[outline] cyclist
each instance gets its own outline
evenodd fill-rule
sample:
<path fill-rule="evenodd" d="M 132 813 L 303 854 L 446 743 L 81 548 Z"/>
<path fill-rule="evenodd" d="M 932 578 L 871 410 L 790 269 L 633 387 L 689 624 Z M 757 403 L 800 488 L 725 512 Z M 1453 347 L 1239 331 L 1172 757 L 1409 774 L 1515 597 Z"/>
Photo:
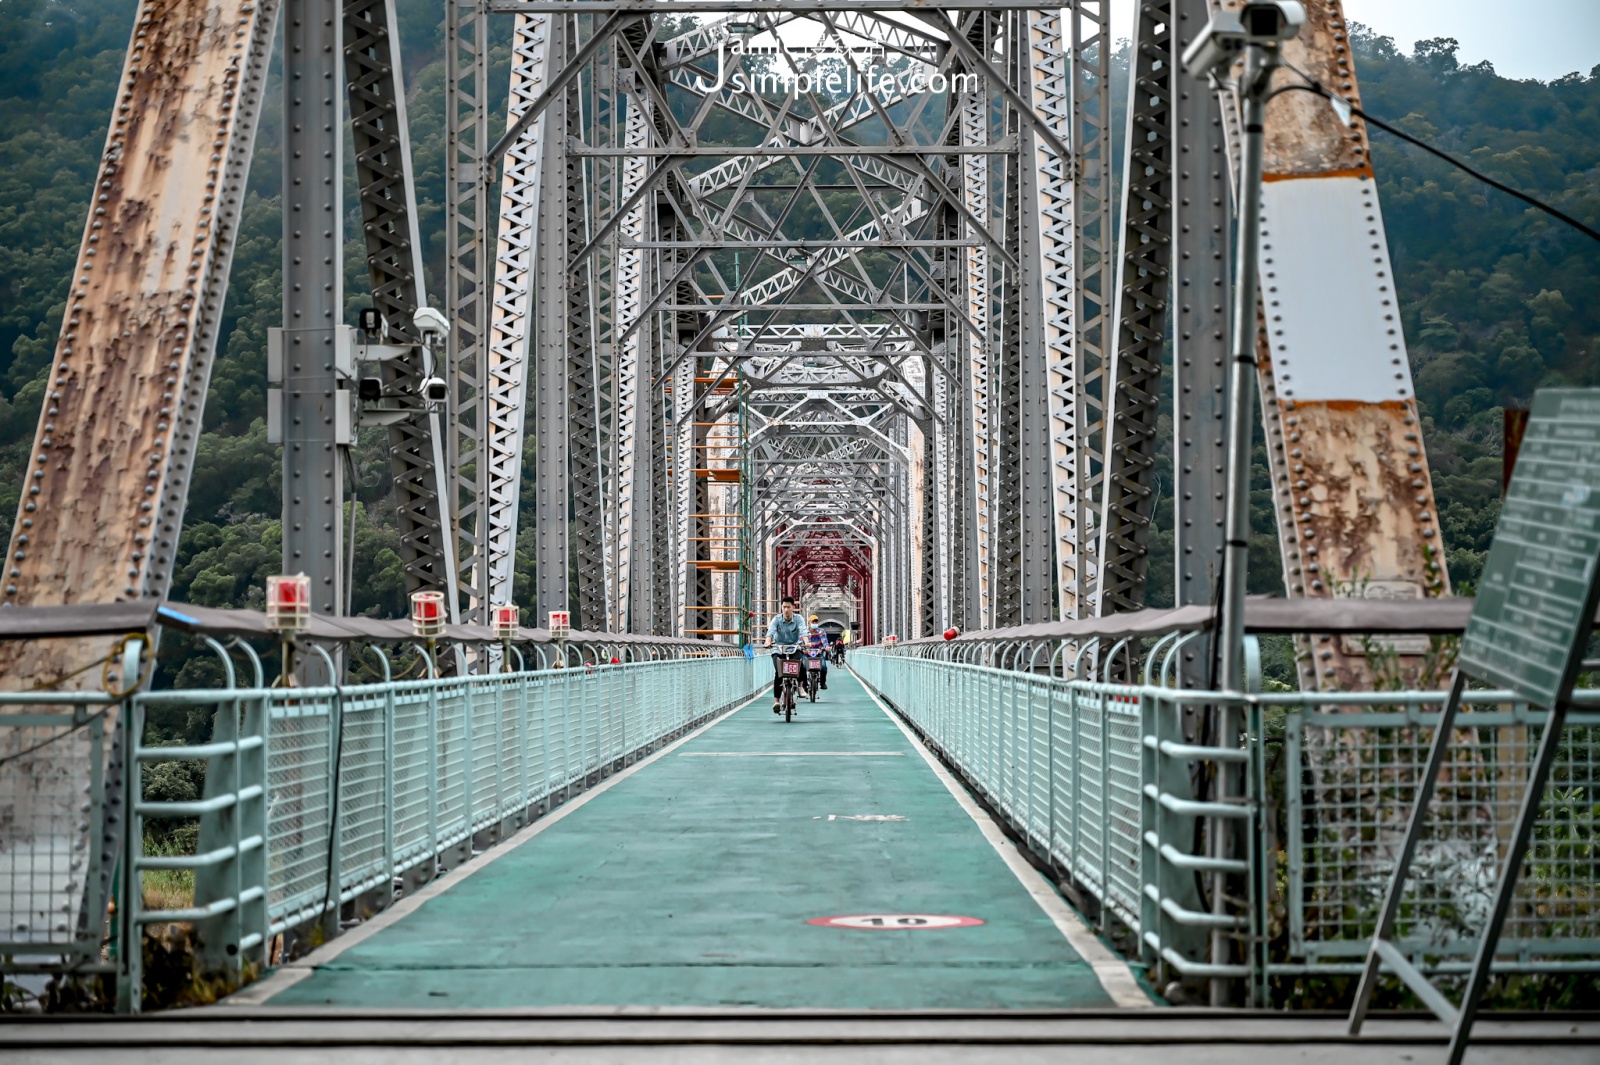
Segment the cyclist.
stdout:
<path fill-rule="evenodd" d="M 769 623 L 766 641 L 766 646 L 771 647 L 775 644 L 789 646 L 803 643 L 806 625 L 796 613 L 796 600 L 791 596 L 784 596 L 781 603 L 781 613 L 773 617 Z M 781 713 L 782 684 L 783 678 L 781 667 L 783 659 L 775 653 L 772 657 L 774 672 L 773 701 L 773 713 Z"/>
<path fill-rule="evenodd" d="M 807 641 L 812 653 L 820 658 L 821 664 L 821 677 L 820 690 L 827 690 L 828 662 L 828 636 L 825 630 L 819 625 L 819 616 L 814 614 L 809 617 L 807 633 Z"/>

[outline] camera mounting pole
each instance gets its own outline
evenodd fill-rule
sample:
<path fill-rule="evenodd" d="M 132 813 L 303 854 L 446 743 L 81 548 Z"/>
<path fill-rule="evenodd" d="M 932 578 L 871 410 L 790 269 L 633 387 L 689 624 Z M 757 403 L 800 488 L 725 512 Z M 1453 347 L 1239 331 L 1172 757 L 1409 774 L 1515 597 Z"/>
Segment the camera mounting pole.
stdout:
<path fill-rule="evenodd" d="M 1215 86 L 1243 54 L 1243 68 L 1236 86 L 1242 130 L 1231 356 L 1227 394 L 1225 513 L 1223 572 L 1216 641 L 1220 690 L 1227 695 L 1244 695 L 1246 675 L 1243 648 L 1243 625 L 1248 569 L 1251 436 L 1257 385 L 1256 346 L 1265 104 L 1273 70 L 1279 65 L 1281 43 L 1296 36 L 1305 19 L 1304 7 L 1294 0 L 1247 4 L 1236 13 L 1220 11 L 1183 54 L 1183 66 L 1191 78 L 1208 77 Z M 1231 927 L 1226 872 L 1212 873 L 1211 904 L 1215 918 L 1209 959 L 1216 970 L 1231 964 L 1235 930 Z M 1237 746 L 1242 718 L 1238 704 L 1227 700 L 1218 707 L 1218 746 Z M 1233 859 L 1235 847 L 1232 824 L 1227 818 L 1212 819 L 1210 853 L 1219 863 Z M 1233 763 L 1220 763 L 1212 801 L 1221 802 L 1242 794 L 1242 767 Z M 1209 982 L 1212 1006 L 1230 1006 L 1231 980 L 1215 977 Z"/>

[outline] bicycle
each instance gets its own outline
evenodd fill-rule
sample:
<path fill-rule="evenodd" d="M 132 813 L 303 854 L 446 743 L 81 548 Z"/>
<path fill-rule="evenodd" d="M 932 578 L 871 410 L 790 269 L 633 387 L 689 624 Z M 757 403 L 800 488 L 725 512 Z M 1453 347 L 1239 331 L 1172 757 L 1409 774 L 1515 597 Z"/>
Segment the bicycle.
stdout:
<path fill-rule="evenodd" d="M 814 648 L 808 650 L 804 658 L 805 673 L 804 686 L 811 702 L 816 702 L 821 683 L 822 674 L 822 661 L 821 652 Z"/>
<path fill-rule="evenodd" d="M 802 665 L 800 651 L 800 644 L 777 645 L 773 649 L 773 656 L 780 660 L 779 671 L 780 675 L 779 700 L 786 722 L 792 721 L 796 703 L 796 691 L 802 682 Z"/>

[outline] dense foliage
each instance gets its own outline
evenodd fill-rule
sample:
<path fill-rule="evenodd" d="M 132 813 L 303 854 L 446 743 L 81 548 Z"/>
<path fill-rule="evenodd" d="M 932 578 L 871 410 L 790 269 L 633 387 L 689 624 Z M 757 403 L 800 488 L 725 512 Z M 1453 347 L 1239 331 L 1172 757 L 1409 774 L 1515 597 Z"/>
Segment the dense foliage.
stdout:
<path fill-rule="evenodd" d="M 1593 353 L 1600 339 L 1600 260 L 1587 240 L 1428 156 L 1375 132 L 1374 152 L 1454 580 L 1465 591 L 1476 578 L 1498 508 L 1500 406 L 1526 402 L 1540 383 L 1600 384 Z M 134 10 L 130 0 L 5 0 L 0 5 L 0 536 L 8 534 L 84 214 Z M 265 105 L 173 593 L 173 597 L 211 605 L 253 604 L 278 558 L 278 457 L 265 438 L 265 335 L 280 313 L 278 80 L 274 71 Z M 1600 68 L 1547 83 L 1501 79 L 1487 64 L 1462 68 L 1450 40 L 1424 41 L 1408 56 L 1389 39 L 1358 31 L 1355 40 L 1365 105 L 1373 112 L 1594 224 L 1600 221 Z M 437 4 L 401 0 L 419 209 L 432 293 L 442 281 L 443 144 L 441 20 Z M 354 609 L 393 617 L 402 610 L 402 585 L 381 434 L 373 434 L 357 449 L 358 517 Z M 1258 478 L 1254 586 L 1263 592 L 1280 587 L 1264 468 Z M 1170 601 L 1170 532 L 1156 536 L 1150 600 Z M 354 240 L 347 250 L 346 299 L 353 311 L 362 301 L 364 263 Z M 354 185 L 346 187 L 347 233 L 359 232 Z M 1169 499 L 1158 510 L 1158 522 L 1171 523 Z M 503 71 L 505 43 L 495 50 Z"/>

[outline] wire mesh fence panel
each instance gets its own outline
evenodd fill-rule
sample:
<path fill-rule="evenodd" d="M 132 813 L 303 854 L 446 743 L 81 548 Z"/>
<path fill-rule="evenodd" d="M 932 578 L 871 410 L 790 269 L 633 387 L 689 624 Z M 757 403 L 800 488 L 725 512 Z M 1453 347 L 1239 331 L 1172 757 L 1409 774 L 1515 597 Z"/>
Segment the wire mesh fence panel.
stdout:
<path fill-rule="evenodd" d="M 1014 746 L 1015 729 L 1014 698 L 1014 677 L 1002 674 L 1001 679 L 991 687 L 989 744 L 991 755 L 988 776 L 996 802 L 1009 818 L 1015 819 L 1016 813 L 1013 800 L 1012 779 L 1015 759 Z"/>
<path fill-rule="evenodd" d="M 499 816 L 508 816 L 526 807 L 529 803 L 524 763 L 526 747 L 524 738 L 527 708 L 525 686 L 519 684 L 503 687 L 498 709 L 499 749 L 501 781 L 499 791 Z"/>
<path fill-rule="evenodd" d="M 1138 700 L 1130 697 L 1110 696 L 1105 703 L 1105 737 L 1107 853 L 1105 858 L 1107 901 L 1131 928 L 1138 930 L 1141 901 L 1141 751 L 1142 724 Z"/>
<path fill-rule="evenodd" d="M 553 713 L 549 675 L 539 675 L 525 687 L 525 698 L 527 706 L 524 742 L 524 756 L 527 766 L 526 773 L 529 784 L 528 802 L 544 801 L 551 794 L 550 742 Z"/>
<path fill-rule="evenodd" d="M 469 832 L 467 783 L 468 767 L 468 728 L 471 709 L 467 693 L 459 683 L 438 686 L 436 698 L 436 720 L 435 739 L 436 847 L 449 847 Z"/>
<path fill-rule="evenodd" d="M 1074 860 L 1074 872 L 1077 878 L 1105 899 L 1105 841 L 1107 806 L 1105 793 L 1107 768 L 1104 753 L 1104 698 L 1099 693 L 1081 690 L 1075 691 L 1073 751 L 1078 773 L 1076 807 L 1075 812 L 1077 853 Z"/>
<path fill-rule="evenodd" d="M 1030 752 L 1029 791 L 1027 833 L 1048 852 L 1052 843 L 1053 788 L 1055 768 L 1053 756 L 1052 729 L 1055 707 L 1055 693 L 1052 685 L 1038 678 L 1030 679 L 1030 708 L 1028 745 Z"/>
<path fill-rule="evenodd" d="M 1051 759 L 1055 770 L 1052 784 L 1050 854 L 1065 867 L 1075 870 L 1078 859 L 1077 836 L 1077 801 L 1081 772 L 1074 741 L 1077 727 L 1077 698 L 1075 690 L 1056 687 L 1055 704 L 1050 726 Z"/>
<path fill-rule="evenodd" d="M 394 852 L 398 872 L 433 854 L 433 841 L 430 834 L 430 794 L 433 783 L 433 747 L 431 740 L 432 690 L 396 691 L 394 695 L 393 754 Z"/>
<path fill-rule="evenodd" d="M 471 824 L 476 828 L 497 818 L 499 803 L 501 734 L 498 701 L 504 683 L 492 678 L 472 681 L 470 686 L 471 742 Z"/>
<path fill-rule="evenodd" d="M 275 693 L 269 707 L 268 762 L 268 912 L 274 919 L 326 900 L 330 818 L 330 701 Z"/>
<path fill-rule="evenodd" d="M 564 672 L 551 683 L 551 711 L 558 716 L 552 730 L 554 738 L 554 756 L 552 786 L 556 788 L 566 788 L 577 778 L 580 759 L 575 713 L 577 701 L 569 673 Z"/>
<path fill-rule="evenodd" d="M 596 682 L 594 668 L 590 667 L 580 675 L 579 689 L 581 694 L 583 746 L 583 779 L 587 780 L 591 775 L 599 772 L 603 763 L 603 744 L 602 727 L 603 709 L 599 704 L 599 693 Z"/>
<path fill-rule="evenodd" d="M 1414 706 L 1407 710 L 1347 712 L 1332 708 L 1290 715 L 1287 732 L 1290 772 L 1301 777 L 1288 805 L 1290 951 L 1297 957 L 1334 963 L 1364 956 L 1395 864 L 1438 716 Z M 1464 708 L 1440 775 L 1402 900 L 1396 939 L 1426 969 L 1472 955 L 1488 916 L 1545 716 L 1521 706 Z M 1568 718 L 1499 945 L 1503 967 L 1548 968 L 1600 957 L 1600 830 L 1600 718 L 1587 714 Z"/>
<path fill-rule="evenodd" d="M 29 953 L 40 948 L 98 956 L 105 915 L 99 881 L 106 750 L 105 737 L 106 708 L 84 706 L 80 714 L 9 709 L 0 716 L 0 760 L 32 751 L 26 771 L 0 766 L 0 817 L 4 822 L 5 843 L 0 852 L 0 954 Z"/>
<path fill-rule="evenodd" d="M 346 696 L 341 705 L 342 727 L 339 797 L 341 888 L 388 876 L 392 871 L 384 868 L 387 860 L 387 807 L 386 794 L 389 769 L 385 755 L 385 718 L 388 713 L 387 697 L 382 690 L 367 690 Z"/>
<path fill-rule="evenodd" d="M 631 746 L 627 726 L 630 707 L 626 699 L 630 674 L 618 665 L 608 669 L 605 677 L 606 691 L 603 704 L 606 708 L 610 721 L 608 751 L 612 759 L 620 760 L 627 754 Z"/>

